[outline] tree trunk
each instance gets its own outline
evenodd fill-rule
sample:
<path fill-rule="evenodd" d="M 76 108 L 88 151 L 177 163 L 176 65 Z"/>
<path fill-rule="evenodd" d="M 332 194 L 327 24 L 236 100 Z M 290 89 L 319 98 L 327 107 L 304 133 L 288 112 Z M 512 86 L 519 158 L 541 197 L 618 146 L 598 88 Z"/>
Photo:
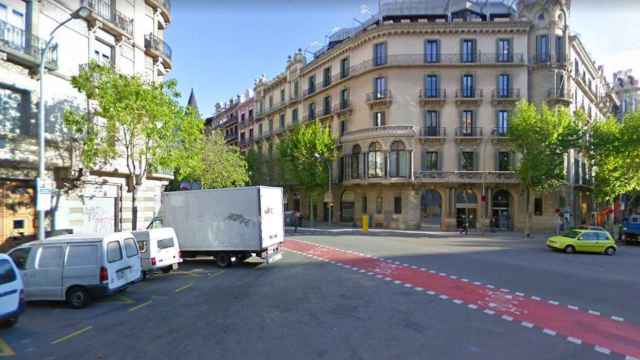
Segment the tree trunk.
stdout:
<path fill-rule="evenodd" d="M 138 212 L 136 201 L 138 188 L 135 184 L 132 193 L 132 231 L 138 230 L 137 229 L 137 218 Z"/>
<path fill-rule="evenodd" d="M 530 231 L 532 215 L 531 206 L 531 193 L 529 188 L 526 189 L 525 199 L 526 209 L 525 230 L 524 228 L 525 237 L 530 237 Z"/>

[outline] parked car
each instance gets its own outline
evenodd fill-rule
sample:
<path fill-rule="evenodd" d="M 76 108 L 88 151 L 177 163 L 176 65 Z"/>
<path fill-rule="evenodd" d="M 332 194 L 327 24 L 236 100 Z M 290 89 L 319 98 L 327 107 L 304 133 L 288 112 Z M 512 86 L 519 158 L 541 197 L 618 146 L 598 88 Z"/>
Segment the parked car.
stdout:
<path fill-rule="evenodd" d="M 633 242 L 640 242 L 640 214 L 636 214 L 628 217 L 623 220 L 623 228 L 622 239 L 625 243 L 629 244 Z"/>
<path fill-rule="evenodd" d="M 12 326 L 16 324 L 20 315 L 24 311 L 25 305 L 25 299 L 23 282 L 18 269 L 10 257 L 4 254 L 0 254 L 0 323 L 6 324 Z"/>
<path fill-rule="evenodd" d="M 100 236 L 92 236 L 70 235 L 50 238 L 43 241 L 30 242 L 12 250 L 9 254 L 20 270 L 24 283 L 26 301 L 43 300 L 56 300 L 65 301 L 73 308 L 83 308 L 93 299 L 123 290 L 141 278 L 141 268 L 140 257 L 133 233 L 124 232 Z"/>
<path fill-rule="evenodd" d="M 172 270 L 178 270 L 178 264 L 182 262 L 180 254 L 180 250 L 177 237 L 173 228 L 157 228 L 141 231 L 135 231 L 133 234 L 137 242 L 140 254 L 142 267 L 142 275 L 144 279 L 150 273 L 158 270 L 168 274 Z"/>
<path fill-rule="evenodd" d="M 617 249 L 615 241 L 609 233 L 605 231 L 590 230 L 584 229 L 573 229 L 559 236 L 552 236 L 547 241 L 547 246 L 555 250 L 560 250 L 566 253 L 584 252 L 597 253 L 603 253 L 609 255 L 614 255 Z"/>

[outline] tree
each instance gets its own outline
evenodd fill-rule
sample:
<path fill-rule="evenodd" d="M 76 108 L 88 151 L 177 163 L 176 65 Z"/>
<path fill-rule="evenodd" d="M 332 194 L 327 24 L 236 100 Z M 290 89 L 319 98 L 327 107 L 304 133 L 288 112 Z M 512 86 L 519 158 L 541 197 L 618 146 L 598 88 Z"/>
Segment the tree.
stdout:
<path fill-rule="evenodd" d="M 202 148 L 199 152 L 201 160 L 195 159 L 201 162 L 200 173 L 194 173 L 191 177 L 200 181 L 205 189 L 223 188 L 245 186 L 249 181 L 248 164 L 237 147 L 226 145 L 223 134 L 219 131 L 213 131 L 210 135 L 205 136 Z"/>
<path fill-rule="evenodd" d="M 566 176 L 564 166 L 564 156 L 569 150 L 579 148 L 581 144 L 582 128 L 572 116 L 567 108 L 561 107 L 550 109 L 544 104 L 539 108 L 523 100 L 518 105 L 509 125 L 508 136 L 515 151 L 519 153 L 520 160 L 516 170 L 525 192 L 525 201 L 527 212 L 525 227 L 526 236 L 530 235 L 530 225 L 532 216 L 531 199 L 532 192 L 540 193 L 555 189 L 566 182 Z"/>
<path fill-rule="evenodd" d="M 313 196 L 325 188 L 329 180 L 329 176 L 326 161 L 332 162 L 335 158 L 336 150 L 336 143 L 331 134 L 331 129 L 323 126 L 318 122 L 313 122 L 304 126 L 300 126 L 293 130 L 291 134 L 282 140 L 278 145 L 278 149 L 279 157 L 283 164 L 285 172 L 292 182 L 301 187 L 309 197 L 310 209 L 313 205 Z M 313 211 L 310 211 L 311 221 L 313 221 Z"/>
<path fill-rule="evenodd" d="M 117 160 L 124 159 L 129 177 L 129 190 L 132 194 L 132 228 L 137 229 L 137 216 L 136 197 L 138 188 L 148 173 L 161 168 L 174 168 L 181 161 L 185 161 L 187 150 L 181 150 L 195 141 L 202 132 L 196 116 L 179 106 L 177 101 L 179 96 L 175 81 L 160 83 L 146 81 L 136 75 L 131 76 L 115 72 L 112 68 L 92 62 L 71 79 L 72 86 L 87 97 L 89 106 L 86 113 L 72 110 L 65 110 L 64 120 L 65 126 L 82 139 L 82 162 L 86 168 L 92 169 L 110 164 Z"/>
<path fill-rule="evenodd" d="M 245 160 L 248 166 L 249 178 L 252 185 L 266 185 L 265 166 L 265 159 L 261 151 L 252 148 L 247 151 L 247 153 L 245 156 Z"/>

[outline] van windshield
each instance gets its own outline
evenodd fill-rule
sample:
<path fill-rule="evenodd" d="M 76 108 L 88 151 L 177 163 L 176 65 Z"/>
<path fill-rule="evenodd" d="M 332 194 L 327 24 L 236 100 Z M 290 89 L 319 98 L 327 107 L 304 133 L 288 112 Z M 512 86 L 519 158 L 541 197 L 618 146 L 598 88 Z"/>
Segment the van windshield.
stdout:
<path fill-rule="evenodd" d="M 16 281 L 16 274 L 11 263 L 8 260 L 4 259 L 0 259 L 0 285 L 11 283 L 15 281 Z"/>

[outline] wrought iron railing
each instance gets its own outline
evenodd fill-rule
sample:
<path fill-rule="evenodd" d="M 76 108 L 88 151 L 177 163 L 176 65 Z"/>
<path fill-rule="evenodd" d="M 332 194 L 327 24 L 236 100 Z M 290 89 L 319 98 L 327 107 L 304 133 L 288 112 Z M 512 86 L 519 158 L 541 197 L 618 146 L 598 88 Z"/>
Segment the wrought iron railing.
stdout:
<path fill-rule="evenodd" d="M 151 34 L 147 34 L 145 37 L 145 47 L 153 49 L 162 53 L 164 57 L 168 58 L 170 61 L 172 58 L 172 50 L 170 46 L 162 39 L 155 35 Z"/>
<path fill-rule="evenodd" d="M 483 131 L 482 127 L 460 127 L 456 128 L 455 136 L 458 137 L 481 137 L 483 132 Z"/>
<path fill-rule="evenodd" d="M 384 100 L 390 100 L 391 98 L 391 91 L 388 89 L 385 89 L 376 91 L 367 94 L 367 102 L 370 102 Z"/>
<path fill-rule="evenodd" d="M 455 94 L 456 99 L 474 99 L 483 98 L 483 89 L 477 89 L 474 87 L 470 87 L 472 88 L 464 88 L 456 90 L 456 96 Z"/>
<path fill-rule="evenodd" d="M 14 51 L 31 57 L 35 63 L 39 63 L 40 61 L 42 51 L 46 45 L 46 41 L 34 35 L 30 35 L 24 30 L 8 23 L 0 20 L 0 48 Z M 58 45 L 54 43 L 50 48 L 46 57 L 46 66 L 57 67 L 58 61 Z"/>
<path fill-rule="evenodd" d="M 428 100 L 445 99 L 446 97 L 446 89 L 436 88 L 431 88 L 427 89 L 421 89 L 419 94 L 419 98 L 423 100 Z"/>
<path fill-rule="evenodd" d="M 133 20 L 123 14 L 115 8 L 115 1 L 97 0 L 83 0 L 82 4 L 92 10 L 96 15 L 122 30 L 130 36 L 133 36 Z"/>
<path fill-rule="evenodd" d="M 518 88 L 498 88 L 493 90 L 492 94 L 492 98 L 497 99 L 519 99 L 520 97 L 520 89 Z"/>
<path fill-rule="evenodd" d="M 420 134 L 419 136 L 424 138 L 435 137 L 446 137 L 446 128 L 442 127 L 438 127 L 432 126 L 430 127 L 424 127 L 420 129 Z"/>

